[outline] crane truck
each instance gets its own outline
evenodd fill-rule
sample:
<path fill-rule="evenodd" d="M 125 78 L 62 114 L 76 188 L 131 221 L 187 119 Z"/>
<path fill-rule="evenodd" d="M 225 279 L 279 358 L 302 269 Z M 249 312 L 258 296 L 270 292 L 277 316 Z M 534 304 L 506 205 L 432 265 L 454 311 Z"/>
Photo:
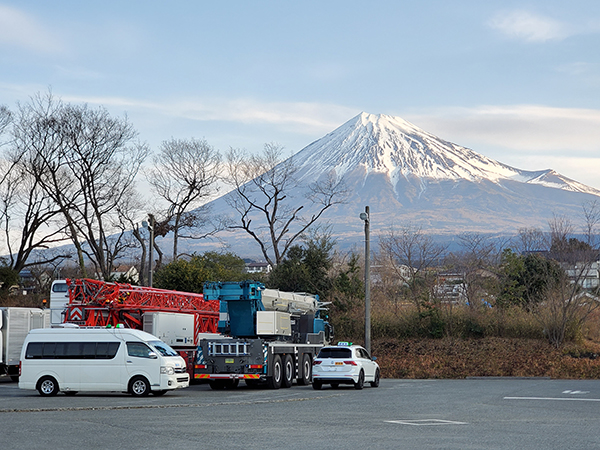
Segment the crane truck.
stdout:
<path fill-rule="evenodd" d="M 327 308 L 315 295 L 291 293 L 266 288 L 261 283 L 250 281 L 239 282 L 209 282 L 204 285 L 204 297 L 207 301 L 216 300 L 220 302 L 220 312 L 219 331 L 224 332 L 224 337 L 200 339 L 194 367 L 194 379 L 199 380 L 208 380 L 212 389 L 235 388 L 242 379 L 250 386 L 265 383 L 271 388 L 290 387 L 295 379 L 299 385 L 311 384 L 312 362 L 321 347 L 333 339 L 333 327 L 321 317 L 321 312 Z"/>

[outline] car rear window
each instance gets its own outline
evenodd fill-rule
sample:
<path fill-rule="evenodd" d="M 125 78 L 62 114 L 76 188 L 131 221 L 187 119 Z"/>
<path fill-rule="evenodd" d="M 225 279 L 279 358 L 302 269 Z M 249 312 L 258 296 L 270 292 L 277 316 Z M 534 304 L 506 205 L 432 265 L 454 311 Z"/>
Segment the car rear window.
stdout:
<path fill-rule="evenodd" d="M 325 358 L 342 359 L 351 358 L 352 354 L 351 349 L 345 348 L 323 348 L 319 353 L 318 358 Z"/>

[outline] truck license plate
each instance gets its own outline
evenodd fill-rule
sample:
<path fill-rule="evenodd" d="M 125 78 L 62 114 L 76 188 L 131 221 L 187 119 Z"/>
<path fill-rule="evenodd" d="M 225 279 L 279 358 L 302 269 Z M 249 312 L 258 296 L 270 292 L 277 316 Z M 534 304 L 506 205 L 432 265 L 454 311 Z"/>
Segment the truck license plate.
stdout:
<path fill-rule="evenodd" d="M 234 359 L 232 358 L 226 358 L 225 361 L 226 364 L 234 364 Z"/>

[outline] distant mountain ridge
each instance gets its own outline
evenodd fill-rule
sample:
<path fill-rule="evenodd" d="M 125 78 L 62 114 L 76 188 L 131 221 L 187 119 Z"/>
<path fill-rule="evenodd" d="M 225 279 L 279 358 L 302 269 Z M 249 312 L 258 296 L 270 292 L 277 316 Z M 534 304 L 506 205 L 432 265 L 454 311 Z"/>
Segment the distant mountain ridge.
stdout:
<path fill-rule="evenodd" d="M 419 226 L 426 232 L 450 238 L 464 232 L 472 232 L 513 235 L 522 227 L 538 227 L 546 230 L 548 221 L 557 214 L 576 219 L 580 214 L 583 203 L 600 199 L 599 190 L 570 179 L 550 169 L 535 171 L 521 170 L 494 160 L 472 150 L 439 138 L 398 117 L 362 113 L 347 122 L 292 156 L 294 164 L 299 168 L 297 175 L 303 186 L 332 174 L 343 179 L 350 194 L 347 203 L 330 208 L 323 217 L 322 223 L 330 223 L 333 236 L 341 247 L 362 245 L 364 237 L 359 215 L 368 204 L 371 211 L 371 231 L 375 238 L 387 229 L 408 224 Z M 260 256 L 257 246 L 247 236 L 237 233 L 223 233 L 221 238 L 230 243 L 231 250 L 243 256 Z M 211 202 L 215 214 L 231 213 L 224 196 Z M 312 206 L 297 192 L 289 195 L 308 209 Z M 205 250 L 208 243 L 195 244 L 195 251 Z"/>

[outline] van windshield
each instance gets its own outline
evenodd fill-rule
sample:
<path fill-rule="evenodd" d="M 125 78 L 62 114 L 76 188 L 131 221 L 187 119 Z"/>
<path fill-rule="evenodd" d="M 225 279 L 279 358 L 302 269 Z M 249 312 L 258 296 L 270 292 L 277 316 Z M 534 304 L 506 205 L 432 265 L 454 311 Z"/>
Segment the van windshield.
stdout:
<path fill-rule="evenodd" d="M 153 346 L 161 356 L 178 356 L 178 353 L 165 343 L 161 341 L 152 341 L 148 343 Z"/>

